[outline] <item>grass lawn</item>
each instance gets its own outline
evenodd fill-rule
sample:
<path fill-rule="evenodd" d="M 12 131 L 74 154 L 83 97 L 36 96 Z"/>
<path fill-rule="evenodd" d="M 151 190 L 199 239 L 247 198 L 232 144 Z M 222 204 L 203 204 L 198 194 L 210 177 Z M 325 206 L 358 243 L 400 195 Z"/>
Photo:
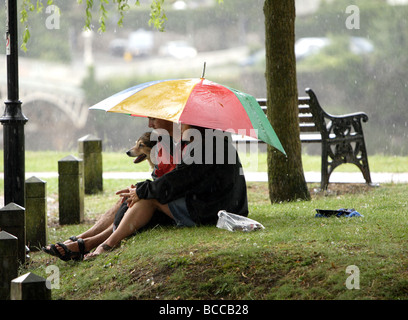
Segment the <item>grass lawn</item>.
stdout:
<path fill-rule="evenodd" d="M 252 183 L 248 184 L 250 217 L 260 222 L 265 226 L 264 230 L 247 233 L 231 232 L 213 227 L 186 228 L 160 227 L 141 233 L 122 242 L 122 246 L 107 255 L 103 255 L 91 261 L 77 262 L 65 262 L 40 252 L 33 252 L 30 264 L 20 270 L 21 274 L 32 272 L 45 278 L 49 275 L 46 268 L 50 265 L 58 266 L 60 274 L 60 288 L 51 290 L 53 299 L 88 299 L 92 300 L 121 299 L 178 300 L 227 299 L 232 300 L 319 299 L 408 299 L 408 272 L 407 198 L 408 184 L 384 185 L 374 188 L 363 185 L 332 185 L 327 194 L 313 193 L 314 186 L 310 185 L 313 195 L 313 200 L 270 205 L 266 183 Z M 60 226 L 57 222 L 57 207 L 55 202 L 49 203 L 49 241 L 53 243 L 65 239 L 88 228 L 95 220 L 116 198 L 113 194 L 115 190 L 134 181 L 110 181 L 104 185 L 104 193 L 85 197 L 86 222 L 80 225 Z M 355 208 L 364 217 L 344 218 L 315 218 L 315 208 L 326 209 Z M 345 272 L 349 266 L 357 266 L 359 273 L 359 289 L 349 289 L 346 284 L 351 274 Z M 50 185 L 57 184 L 57 179 L 51 179 Z"/>
<path fill-rule="evenodd" d="M 391 300 L 408 298 L 408 233 L 407 198 L 408 184 L 385 184 L 378 187 L 369 187 L 363 184 L 350 185 L 330 184 L 328 193 L 317 193 L 318 185 L 309 185 L 313 200 L 270 205 L 267 184 L 262 182 L 249 182 L 248 189 L 250 216 L 264 225 L 266 229 L 249 233 L 231 232 L 213 227 L 186 228 L 160 227 L 141 233 L 122 242 L 121 247 L 92 261 L 76 262 L 65 262 L 40 252 L 32 252 L 30 262 L 19 270 L 20 274 L 32 272 L 47 279 L 50 273 L 46 268 L 51 265 L 58 267 L 60 288 L 52 290 L 52 299 L 81 300 L 108 300 L 137 299 L 160 300 L 218 300 L 222 299 L 235 300 L 320 300 L 324 299 L 333 300 Z M 103 193 L 85 196 L 85 223 L 77 225 L 63 226 L 58 225 L 58 178 L 49 178 L 47 182 L 49 239 L 50 244 L 64 240 L 89 228 L 96 220 L 117 198 L 113 192 L 136 181 L 130 180 L 105 180 Z M 70 154 L 26 152 L 26 172 L 57 171 L 57 161 Z M 372 172 L 408 172 L 408 162 L 406 157 L 392 157 L 374 156 L 369 159 Z M 135 170 L 132 159 L 113 153 L 103 153 L 104 171 L 126 171 Z M 316 208 L 323 209 L 354 208 L 364 217 L 342 218 L 315 218 Z M 261 153 L 255 166 L 252 160 L 243 164 L 247 171 L 266 171 L 266 158 Z M 320 157 L 304 156 L 305 171 L 320 171 Z M 147 166 L 136 166 L 142 171 L 149 171 Z M 352 275 L 348 271 L 350 267 L 359 272 Z M 359 289 L 350 289 L 350 285 L 359 285 Z"/>

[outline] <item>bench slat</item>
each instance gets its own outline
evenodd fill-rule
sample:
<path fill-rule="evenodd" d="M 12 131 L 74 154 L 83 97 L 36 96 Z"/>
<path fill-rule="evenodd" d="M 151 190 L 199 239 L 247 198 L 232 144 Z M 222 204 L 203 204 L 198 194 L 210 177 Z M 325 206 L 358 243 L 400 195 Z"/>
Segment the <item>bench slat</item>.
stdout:
<path fill-rule="evenodd" d="M 299 114 L 311 114 L 311 110 L 309 106 L 307 105 L 308 106 L 304 105 L 299 105 L 298 108 Z"/>
<path fill-rule="evenodd" d="M 299 114 L 311 114 L 311 110 L 309 106 L 307 105 L 300 105 L 298 106 Z M 266 115 L 267 109 L 266 105 L 261 105 L 261 108 Z"/>
<path fill-rule="evenodd" d="M 322 141 L 321 136 L 320 134 L 300 134 L 300 141 L 306 143 L 317 143 Z"/>
<path fill-rule="evenodd" d="M 314 123 L 314 119 L 312 115 L 311 114 L 307 114 L 307 115 L 302 114 L 300 115 L 299 116 L 299 122 L 302 123 Z"/>
<path fill-rule="evenodd" d="M 315 125 L 313 124 L 307 124 L 301 123 L 299 124 L 300 132 L 319 132 L 319 131 Z"/>
<path fill-rule="evenodd" d="M 261 140 L 258 140 L 251 137 L 244 136 L 240 135 L 232 134 L 231 137 L 232 138 L 232 142 L 239 143 L 246 143 L 258 141 L 256 142 L 260 143 L 265 143 Z M 319 134 L 300 134 L 300 138 L 301 142 L 310 143 L 314 143 L 321 142 L 321 135 Z"/>

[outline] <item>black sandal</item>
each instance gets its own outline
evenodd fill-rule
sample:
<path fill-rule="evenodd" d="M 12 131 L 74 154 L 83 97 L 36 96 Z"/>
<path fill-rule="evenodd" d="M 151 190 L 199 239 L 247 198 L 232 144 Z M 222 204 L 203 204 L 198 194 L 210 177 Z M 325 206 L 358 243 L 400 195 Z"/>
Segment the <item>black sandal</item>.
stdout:
<path fill-rule="evenodd" d="M 75 260 L 79 260 L 80 258 L 80 253 L 78 252 L 74 252 L 69 249 L 68 248 L 65 244 L 61 243 L 57 243 L 64 251 L 64 255 L 62 255 L 57 249 L 57 257 L 64 261 Z"/>
<path fill-rule="evenodd" d="M 81 238 L 75 238 L 77 243 L 78 243 L 79 252 L 75 252 L 70 250 L 64 243 L 57 243 L 64 251 L 65 255 L 62 255 L 58 249 L 57 249 L 55 244 L 50 245 L 49 249 L 44 247 L 41 249 L 45 252 L 49 254 L 57 257 L 64 261 L 75 260 L 75 261 L 79 261 L 83 260 L 85 254 L 89 253 L 85 248 L 85 244 L 83 239 Z M 73 236 L 69 239 L 73 240 Z"/>
<path fill-rule="evenodd" d="M 85 254 L 89 253 L 89 251 L 86 251 L 84 240 L 81 238 L 77 238 L 77 240 L 76 240 L 78 244 L 79 252 L 81 255 L 81 260 L 83 260 Z"/>
<path fill-rule="evenodd" d="M 53 256 L 58 256 L 57 252 L 58 252 L 57 248 L 56 248 L 55 244 L 52 244 L 47 247 L 42 247 L 42 251 Z"/>
<path fill-rule="evenodd" d="M 55 256 L 59 257 L 58 251 L 56 247 L 55 248 L 55 244 L 51 244 L 48 249 L 48 247 L 43 247 L 40 249 L 44 252 L 53 256 Z M 80 239 L 83 240 L 80 238 L 75 237 L 77 236 L 72 236 L 68 238 L 70 239 L 69 240 L 73 241 L 71 242 L 76 242 Z"/>

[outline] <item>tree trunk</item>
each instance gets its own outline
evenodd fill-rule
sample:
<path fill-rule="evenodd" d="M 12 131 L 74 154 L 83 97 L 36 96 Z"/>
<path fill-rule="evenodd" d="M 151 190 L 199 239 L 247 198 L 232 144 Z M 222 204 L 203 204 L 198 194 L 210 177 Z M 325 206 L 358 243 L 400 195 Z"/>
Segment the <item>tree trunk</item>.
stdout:
<path fill-rule="evenodd" d="M 265 0 L 264 7 L 265 23 L 266 69 L 267 99 L 267 115 L 287 154 L 287 157 L 268 145 L 268 167 L 269 189 L 270 198 L 272 203 L 284 201 L 293 201 L 298 199 L 309 200 L 310 196 L 304 176 L 301 153 L 300 133 L 298 119 L 298 97 L 296 73 L 296 62 L 294 50 L 295 32 L 295 0 Z"/>

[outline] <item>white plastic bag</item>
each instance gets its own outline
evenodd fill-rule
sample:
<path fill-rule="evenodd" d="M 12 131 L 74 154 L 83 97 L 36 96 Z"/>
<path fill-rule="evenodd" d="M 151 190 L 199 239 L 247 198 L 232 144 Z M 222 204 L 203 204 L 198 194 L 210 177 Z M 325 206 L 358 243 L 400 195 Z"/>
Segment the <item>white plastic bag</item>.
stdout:
<path fill-rule="evenodd" d="M 231 213 L 227 212 L 224 210 L 220 210 L 218 213 L 218 219 L 216 227 L 227 230 L 232 231 L 242 231 L 247 232 L 257 230 L 264 229 L 264 226 L 258 222 L 249 218 Z"/>

